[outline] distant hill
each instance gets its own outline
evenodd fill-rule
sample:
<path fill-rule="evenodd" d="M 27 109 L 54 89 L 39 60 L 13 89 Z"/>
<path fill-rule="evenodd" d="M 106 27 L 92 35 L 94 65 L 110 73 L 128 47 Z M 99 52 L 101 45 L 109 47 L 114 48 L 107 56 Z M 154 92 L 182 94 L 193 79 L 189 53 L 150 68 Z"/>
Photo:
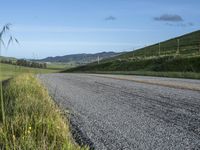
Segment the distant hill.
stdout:
<path fill-rule="evenodd" d="M 0 60 L 9 60 L 16 61 L 17 59 L 13 57 L 8 57 L 0 56 Z"/>
<path fill-rule="evenodd" d="M 50 57 L 49 57 L 42 59 L 36 61 L 49 62 L 56 62 L 69 63 L 73 62 L 71 63 L 82 64 L 86 64 L 97 61 L 99 56 L 99 58 L 100 60 L 113 57 L 117 56 L 122 53 L 108 52 L 100 52 L 102 53 L 90 54 L 84 54 L 86 53 L 80 54 L 75 54 L 62 56 Z"/>
<path fill-rule="evenodd" d="M 109 58 L 105 60 L 100 61 L 100 64 L 94 63 L 66 70 L 66 72 L 82 72 L 87 71 L 85 72 L 104 71 L 154 71 L 158 72 L 162 71 L 167 72 L 200 72 L 200 30 L 195 32 L 194 32 L 181 36 L 162 42 L 149 46 L 133 51 L 122 54 L 115 57 Z"/>

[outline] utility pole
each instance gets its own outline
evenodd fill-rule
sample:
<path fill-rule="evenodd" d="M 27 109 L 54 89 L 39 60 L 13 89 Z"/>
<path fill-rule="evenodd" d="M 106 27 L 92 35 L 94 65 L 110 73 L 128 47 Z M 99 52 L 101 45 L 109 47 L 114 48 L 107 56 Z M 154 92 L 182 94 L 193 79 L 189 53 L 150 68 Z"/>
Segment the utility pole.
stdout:
<path fill-rule="evenodd" d="M 161 49 L 161 43 L 159 43 L 159 57 L 160 55 L 161 50 L 160 52 Z"/>
<path fill-rule="evenodd" d="M 199 55 L 200 53 L 200 40 L 199 42 Z"/>
<path fill-rule="evenodd" d="M 144 51 L 145 53 L 144 58 L 146 58 L 147 54 L 146 49 L 146 45 L 144 45 Z M 141 56 L 140 55 L 140 57 L 141 57 Z"/>
<path fill-rule="evenodd" d="M 179 54 L 180 50 L 180 39 L 177 39 L 177 54 Z"/>
<path fill-rule="evenodd" d="M 100 60 L 99 56 L 98 55 L 98 59 L 97 57 L 98 61 L 98 65 Z"/>

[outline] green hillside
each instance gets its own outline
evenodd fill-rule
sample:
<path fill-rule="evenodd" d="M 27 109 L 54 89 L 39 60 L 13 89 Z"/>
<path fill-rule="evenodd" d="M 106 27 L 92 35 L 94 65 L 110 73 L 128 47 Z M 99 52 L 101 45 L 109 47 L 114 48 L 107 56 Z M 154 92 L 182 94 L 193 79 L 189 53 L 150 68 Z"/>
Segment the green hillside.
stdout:
<path fill-rule="evenodd" d="M 200 30 L 192 33 L 188 34 L 159 43 L 140 49 L 120 55 L 116 57 L 110 59 L 104 60 L 97 64 L 97 62 L 82 66 L 66 70 L 66 72 L 111 72 L 109 71 L 116 72 L 123 71 L 124 73 L 131 72 L 134 74 L 133 71 L 142 72 L 141 74 L 147 74 L 144 72 L 151 72 L 151 76 L 154 71 L 156 76 L 158 72 L 169 72 L 190 73 L 200 73 Z M 181 77 L 185 77 L 185 76 L 181 74 Z"/>
<path fill-rule="evenodd" d="M 165 56 L 168 55 L 178 55 L 176 54 L 190 56 L 195 55 L 199 55 L 200 53 L 200 30 L 188 34 L 171 39 L 166 41 L 162 42 L 146 47 L 130 52 L 124 54 L 117 57 L 115 58 L 126 58 L 145 57 Z"/>

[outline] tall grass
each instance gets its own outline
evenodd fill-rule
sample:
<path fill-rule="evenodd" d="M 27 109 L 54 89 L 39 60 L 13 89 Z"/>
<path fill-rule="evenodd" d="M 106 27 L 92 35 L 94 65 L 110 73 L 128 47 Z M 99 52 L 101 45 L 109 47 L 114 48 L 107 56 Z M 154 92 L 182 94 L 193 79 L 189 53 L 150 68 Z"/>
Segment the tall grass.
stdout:
<path fill-rule="evenodd" d="M 11 43 L 14 42 L 19 43 L 17 39 L 13 36 L 10 34 L 9 34 L 7 43 L 5 43 L 4 38 L 3 40 L 5 34 L 9 33 L 10 28 L 11 24 L 7 23 L 9 24 L 4 25 L 1 31 L 0 32 L 0 55 L 1 57 L 2 50 L 2 46 L 5 46 L 3 47 L 8 48 Z M 0 98 L 1 102 L 1 115 L 3 123 L 5 123 L 5 118 L 4 111 L 3 102 L 4 104 L 3 100 L 2 91 L 3 87 L 2 86 L 2 81 L 0 81 L 0 96 L 1 100 Z M 1 63 L 0 66 L 0 73 L 2 72 L 1 67 Z"/>
<path fill-rule="evenodd" d="M 45 90 L 41 83 L 32 75 L 26 75 L 21 75 L 11 80 L 4 85 L 3 91 L 5 119 L 5 123 L 0 125 L 0 149 L 21 149 L 28 150 L 26 149 L 41 150 L 51 149 L 53 150 L 57 149 L 58 150 L 62 149 L 71 150 L 77 150 L 81 148 L 74 143 L 71 137 L 69 127 L 67 121 L 63 117 L 61 113 L 57 107 L 49 96 L 47 90 Z"/>

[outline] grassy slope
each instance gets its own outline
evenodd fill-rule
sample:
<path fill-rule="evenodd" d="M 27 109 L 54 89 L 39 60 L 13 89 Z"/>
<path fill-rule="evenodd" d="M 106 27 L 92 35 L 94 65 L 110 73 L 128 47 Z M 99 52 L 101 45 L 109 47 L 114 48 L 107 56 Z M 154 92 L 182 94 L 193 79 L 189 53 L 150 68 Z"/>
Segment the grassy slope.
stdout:
<path fill-rule="evenodd" d="M 157 44 L 121 55 L 114 58 L 101 61 L 100 64 L 94 63 L 85 66 L 81 66 L 76 68 L 69 69 L 65 72 L 117 72 L 123 74 L 135 74 L 159 76 L 181 77 L 194 78 L 200 78 L 200 50 L 199 52 L 200 44 L 200 31 L 196 31 L 196 32 L 172 39 L 161 43 L 160 56 L 158 56 L 159 49 L 159 45 Z M 176 56 L 177 46 L 177 39 L 181 40 L 180 41 L 180 53 Z"/>
<path fill-rule="evenodd" d="M 32 68 L 17 66 L 8 64 L 4 64 L 0 63 L 1 70 L 0 75 L 0 80 L 4 80 L 20 74 L 25 73 L 47 73 L 56 72 L 55 70 L 47 69 L 40 69 Z"/>
<path fill-rule="evenodd" d="M 199 54 L 200 40 L 200 30 L 185 35 L 168 40 L 160 43 L 160 55 L 172 55 L 176 54 L 177 50 L 177 46 L 178 44 L 177 40 L 179 39 L 180 49 L 179 51 L 180 55 L 194 55 Z M 127 58 L 129 59 L 133 57 L 143 57 L 158 56 L 159 54 L 159 43 L 146 47 L 130 52 L 124 54 L 117 57 L 115 58 L 127 59 Z"/>
<path fill-rule="evenodd" d="M 118 61 L 118 60 L 107 62 L 103 62 L 99 64 L 92 64 L 75 68 L 69 69 L 72 71 L 77 71 L 75 70 L 84 71 L 161 71 L 165 72 L 169 71 L 174 72 L 200 72 L 200 57 L 192 57 L 188 58 L 176 57 L 158 57 L 160 58 L 149 59 L 130 61 Z"/>
<path fill-rule="evenodd" d="M 5 124 L 2 124 L 2 120 L 0 120 L 0 149 L 35 149 L 39 150 L 50 149 L 63 149 L 76 150 L 81 149 L 73 143 L 70 133 L 68 124 L 66 124 L 66 120 L 62 117 L 61 113 L 57 107 L 49 96 L 47 92 L 43 87 L 41 83 L 32 75 L 21 75 L 9 81 L 4 87 L 3 91 L 5 107 Z"/>

